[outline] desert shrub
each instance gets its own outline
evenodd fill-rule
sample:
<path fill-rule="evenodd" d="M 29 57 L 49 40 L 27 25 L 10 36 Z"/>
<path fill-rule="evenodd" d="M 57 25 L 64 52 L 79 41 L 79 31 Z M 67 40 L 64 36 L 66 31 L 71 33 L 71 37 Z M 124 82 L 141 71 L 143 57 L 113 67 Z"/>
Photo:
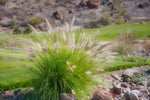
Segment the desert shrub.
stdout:
<path fill-rule="evenodd" d="M 118 35 L 117 39 L 118 43 L 118 45 L 113 47 L 112 50 L 112 51 L 117 52 L 121 55 L 125 55 L 130 54 L 133 52 L 134 46 L 134 40 L 138 37 L 138 33 L 137 35 L 135 31 L 128 31 L 124 33 Z"/>
<path fill-rule="evenodd" d="M 38 25 L 42 23 L 42 20 L 41 19 L 36 17 L 33 17 L 29 19 L 29 24 L 34 25 L 32 26 Z"/>
<path fill-rule="evenodd" d="M 121 55 L 125 55 L 131 52 L 131 47 L 127 46 L 129 45 L 124 44 L 120 44 L 114 47 L 112 47 L 112 51 L 114 52 L 118 52 L 120 56 Z"/>
<path fill-rule="evenodd" d="M 9 0 L 0 0 L 0 5 L 5 5 L 8 1 Z"/>
<path fill-rule="evenodd" d="M 92 20 L 87 24 L 84 24 L 84 27 L 87 28 L 97 28 L 103 25 L 104 26 L 111 24 L 111 19 L 106 15 L 102 16 L 100 19 Z"/>
<path fill-rule="evenodd" d="M 91 20 L 93 21 L 88 22 L 90 23 L 84 24 L 84 28 L 97 28 L 101 26 L 98 20 Z"/>
<path fill-rule="evenodd" d="M 111 22 L 110 18 L 106 15 L 104 16 L 102 16 L 99 21 L 99 23 L 100 23 L 105 26 L 110 24 Z"/>
<path fill-rule="evenodd" d="M 32 31 L 29 27 L 27 28 L 23 31 L 24 34 L 28 34 L 32 32 Z"/>
<path fill-rule="evenodd" d="M 116 22 L 116 24 L 123 24 L 124 23 L 122 19 L 117 19 Z"/>
<path fill-rule="evenodd" d="M 13 28 L 15 28 L 16 24 L 16 22 L 15 21 L 11 21 L 10 23 L 10 27 Z"/>
<path fill-rule="evenodd" d="M 136 31 L 132 30 L 128 30 L 130 31 L 127 31 L 124 33 L 119 34 L 117 38 L 117 40 L 121 43 L 126 44 L 130 44 L 131 46 L 136 38 L 137 40 L 138 34 L 137 35 Z"/>
<path fill-rule="evenodd" d="M 16 27 L 13 31 L 13 34 L 21 34 L 21 30 L 17 28 Z"/>

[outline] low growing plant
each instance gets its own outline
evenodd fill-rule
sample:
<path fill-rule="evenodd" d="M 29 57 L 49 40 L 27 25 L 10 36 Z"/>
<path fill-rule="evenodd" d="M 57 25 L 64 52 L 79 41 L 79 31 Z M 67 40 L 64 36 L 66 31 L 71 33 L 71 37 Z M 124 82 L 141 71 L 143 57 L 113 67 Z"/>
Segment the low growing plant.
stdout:
<path fill-rule="evenodd" d="M 13 32 L 13 34 L 21 34 L 21 30 L 17 28 L 15 28 Z"/>
<path fill-rule="evenodd" d="M 22 32 L 25 34 L 30 34 L 32 31 L 29 27 L 27 28 Z"/>

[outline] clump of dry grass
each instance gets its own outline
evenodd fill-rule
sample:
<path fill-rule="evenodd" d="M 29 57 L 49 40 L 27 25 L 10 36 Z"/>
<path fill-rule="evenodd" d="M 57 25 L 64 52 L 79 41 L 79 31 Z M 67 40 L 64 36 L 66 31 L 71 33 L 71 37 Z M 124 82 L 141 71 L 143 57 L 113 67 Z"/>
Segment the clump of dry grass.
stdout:
<path fill-rule="evenodd" d="M 99 34 L 99 31 L 98 31 L 91 36 L 90 37 L 86 37 L 86 33 L 80 33 L 82 32 L 75 33 L 71 31 L 73 24 L 75 20 L 75 16 L 70 23 L 66 23 L 66 29 L 65 31 L 61 31 L 57 32 L 52 27 L 48 21 L 46 18 L 46 20 L 48 27 L 48 34 L 43 34 L 44 36 L 42 37 L 45 37 L 41 39 L 37 37 L 38 41 L 39 40 L 41 41 L 36 43 L 34 42 L 32 42 L 33 46 L 32 49 L 38 51 L 38 52 L 45 51 L 46 53 L 47 48 L 54 49 L 57 51 L 60 47 L 61 48 L 65 47 L 73 51 L 74 50 L 76 50 L 85 51 L 87 55 L 88 55 L 96 59 L 100 58 L 103 55 L 101 50 L 104 46 L 101 45 L 100 42 L 97 41 L 97 38 Z M 29 25 L 35 33 L 40 34 L 33 26 Z"/>
<path fill-rule="evenodd" d="M 113 52 L 117 52 L 121 55 L 123 55 L 132 54 L 134 49 L 134 41 L 137 37 L 137 33 L 136 35 L 135 31 L 128 31 L 122 34 L 119 34 L 117 38 L 117 46 L 114 46 L 112 49 Z"/>

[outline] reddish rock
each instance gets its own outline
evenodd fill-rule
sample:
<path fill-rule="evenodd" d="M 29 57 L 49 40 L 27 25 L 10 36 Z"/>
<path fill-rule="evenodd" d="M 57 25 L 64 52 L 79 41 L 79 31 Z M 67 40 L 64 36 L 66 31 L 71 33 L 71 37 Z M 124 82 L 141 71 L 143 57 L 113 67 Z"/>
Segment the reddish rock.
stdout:
<path fill-rule="evenodd" d="M 145 8 L 149 7 L 149 4 L 147 3 L 141 3 L 137 6 L 140 8 Z"/>
<path fill-rule="evenodd" d="M 88 6 L 87 5 L 87 4 L 85 0 L 82 0 L 79 5 L 82 7 Z"/>
<path fill-rule="evenodd" d="M 91 100 L 114 100 L 114 95 L 109 91 L 103 88 L 99 88 L 95 90 L 93 96 Z"/>
<path fill-rule="evenodd" d="M 57 11 L 53 13 L 53 15 L 56 19 L 61 20 L 63 20 L 63 16 L 61 12 Z"/>
<path fill-rule="evenodd" d="M 100 2 L 95 0 L 90 0 L 87 2 L 87 6 L 92 9 L 95 8 L 97 9 L 100 5 Z"/>

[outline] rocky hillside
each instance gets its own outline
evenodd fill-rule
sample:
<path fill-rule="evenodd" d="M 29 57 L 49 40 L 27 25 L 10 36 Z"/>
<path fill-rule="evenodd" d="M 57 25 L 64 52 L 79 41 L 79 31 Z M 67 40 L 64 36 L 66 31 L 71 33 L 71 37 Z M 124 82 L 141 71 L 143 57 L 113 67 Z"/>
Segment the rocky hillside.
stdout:
<path fill-rule="evenodd" d="M 0 33 L 13 33 L 14 28 L 20 29 L 22 30 L 26 28 L 30 24 L 42 31 L 44 31 L 47 29 L 45 28 L 46 24 L 43 18 L 47 17 L 51 24 L 54 26 L 63 28 L 63 26 L 65 23 L 70 21 L 74 16 L 76 17 L 74 29 L 79 28 L 81 27 L 79 26 L 83 26 L 86 28 L 93 28 L 103 26 L 114 23 L 125 23 L 131 21 L 137 22 L 142 21 L 150 21 L 150 1 L 146 0 L 94 0 L 0 0 Z"/>

